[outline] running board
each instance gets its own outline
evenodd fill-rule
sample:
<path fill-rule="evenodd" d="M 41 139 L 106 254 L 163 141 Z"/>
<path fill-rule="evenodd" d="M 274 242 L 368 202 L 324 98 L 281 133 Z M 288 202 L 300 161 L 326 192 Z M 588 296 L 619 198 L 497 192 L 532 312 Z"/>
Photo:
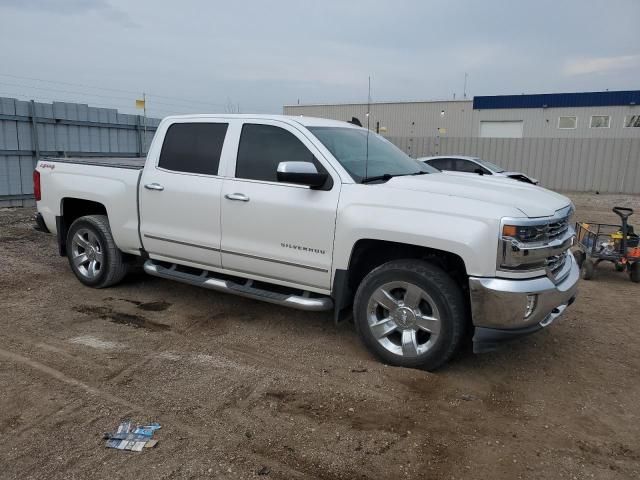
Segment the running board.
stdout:
<path fill-rule="evenodd" d="M 244 284 L 215 277 L 215 273 L 205 270 L 199 275 L 178 271 L 175 264 L 170 267 L 164 267 L 148 259 L 144 264 L 144 271 L 153 276 L 169 279 L 217 291 L 230 293 L 257 300 L 308 311 L 324 311 L 333 309 L 333 300 L 329 297 L 310 297 L 308 291 L 301 295 L 295 295 L 275 292 L 259 288 L 253 286 L 253 280 L 247 279 Z"/>

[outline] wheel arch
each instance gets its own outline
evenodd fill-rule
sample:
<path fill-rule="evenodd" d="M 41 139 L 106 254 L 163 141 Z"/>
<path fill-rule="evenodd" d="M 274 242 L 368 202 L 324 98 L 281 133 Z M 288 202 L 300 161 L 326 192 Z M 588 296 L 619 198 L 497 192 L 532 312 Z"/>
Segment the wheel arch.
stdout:
<path fill-rule="evenodd" d="M 66 256 L 66 239 L 68 231 L 72 223 L 77 219 L 83 216 L 90 215 L 105 215 L 108 217 L 106 206 L 102 203 L 90 200 L 72 197 L 63 197 L 60 202 L 60 215 L 56 217 L 57 242 L 60 256 Z"/>
<path fill-rule="evenodd" d="M 437 266 L 449 274 L 461 288 L 467 301 L 469 297 L 468 276 L 464 260 L 455 253 L 419 245 L 367 238 L 356 241 L 351 250 L 347 270 L 337 269 L 334 274 L 332 293 L 335 305 L 335 320 L 338 321 L 341 311 L 352 304 L 358 286 L 364 277 L 374 269 L 390 261 L 404 259 L 413 259 L 426 261 Z"/>

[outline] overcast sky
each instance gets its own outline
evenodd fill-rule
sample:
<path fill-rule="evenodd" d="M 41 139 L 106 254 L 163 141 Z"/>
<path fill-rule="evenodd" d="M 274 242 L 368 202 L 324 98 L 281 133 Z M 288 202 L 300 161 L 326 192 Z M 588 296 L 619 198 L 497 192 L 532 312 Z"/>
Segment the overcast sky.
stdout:
<path fill-rule="evenodd" d="M 136 92 L 149 92 L 149 115 L 194 112 L 224 112 L 230 102 L 244 112 L 281 113 L 283 104 L 367 101 L 367 76 L 371 77 L 373 101 L 443 99 L 462 96 L 465 71 L 468 75 L 468 96 L 504 94 L 640 89 L 640 0 L 530 0 L 435 1 L 419 0 L 226 1 L 26 0 L 0 0 L 0 96 L 83 102 L 98 106 L 113 106 L 132 113 Z"/>

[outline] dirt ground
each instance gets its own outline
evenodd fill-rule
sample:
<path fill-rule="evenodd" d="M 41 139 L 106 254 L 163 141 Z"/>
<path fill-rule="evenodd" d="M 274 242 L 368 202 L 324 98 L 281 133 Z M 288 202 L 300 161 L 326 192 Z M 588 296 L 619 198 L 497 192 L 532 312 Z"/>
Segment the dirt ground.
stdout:
<path fill-rule="evenodd" d="M 383 366 L 363 348 L 349 323 L 334 327 L 330 313 L 306 313 L 136 274 L 120 286 L 100 291 L 84 287 L 72 275 L 65 258 L 57 256 L 54 237 L 31 230 L 33 209 L 0 209 L 0 478 L 168 478 L 377 479 L 386 478 L 463 479 L 635 479 L 640 478 L 640 286 L 606 264 L 596 280 L 581 283 L 578 299 L 558 324 L 498 351 L 478 356 L 467 351 L 437 373 Z M 127 418 L 140 422 L 160 421 L 157 448 L 136 453 L 106 449 L 101 436 Z M 582 194 L 573 196 L 580 220 L 616 221 L 610 209 L 615 203 L 635 206 L 640 225 L 640 198 Z"/>

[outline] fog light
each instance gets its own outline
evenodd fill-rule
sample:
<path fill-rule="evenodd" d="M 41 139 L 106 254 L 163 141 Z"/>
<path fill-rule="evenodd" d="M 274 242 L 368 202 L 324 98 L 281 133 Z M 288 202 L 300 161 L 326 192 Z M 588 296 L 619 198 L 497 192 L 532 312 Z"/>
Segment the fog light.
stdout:
<path fill-rule="evenodd" d="M 526 319 L 529 318 L 535 309 L 537 304 L 537 298 L 538 296 L 534 294 L 535 295 L 527 295 L 527 303 L 526 305 L 524 318 Z"/>

